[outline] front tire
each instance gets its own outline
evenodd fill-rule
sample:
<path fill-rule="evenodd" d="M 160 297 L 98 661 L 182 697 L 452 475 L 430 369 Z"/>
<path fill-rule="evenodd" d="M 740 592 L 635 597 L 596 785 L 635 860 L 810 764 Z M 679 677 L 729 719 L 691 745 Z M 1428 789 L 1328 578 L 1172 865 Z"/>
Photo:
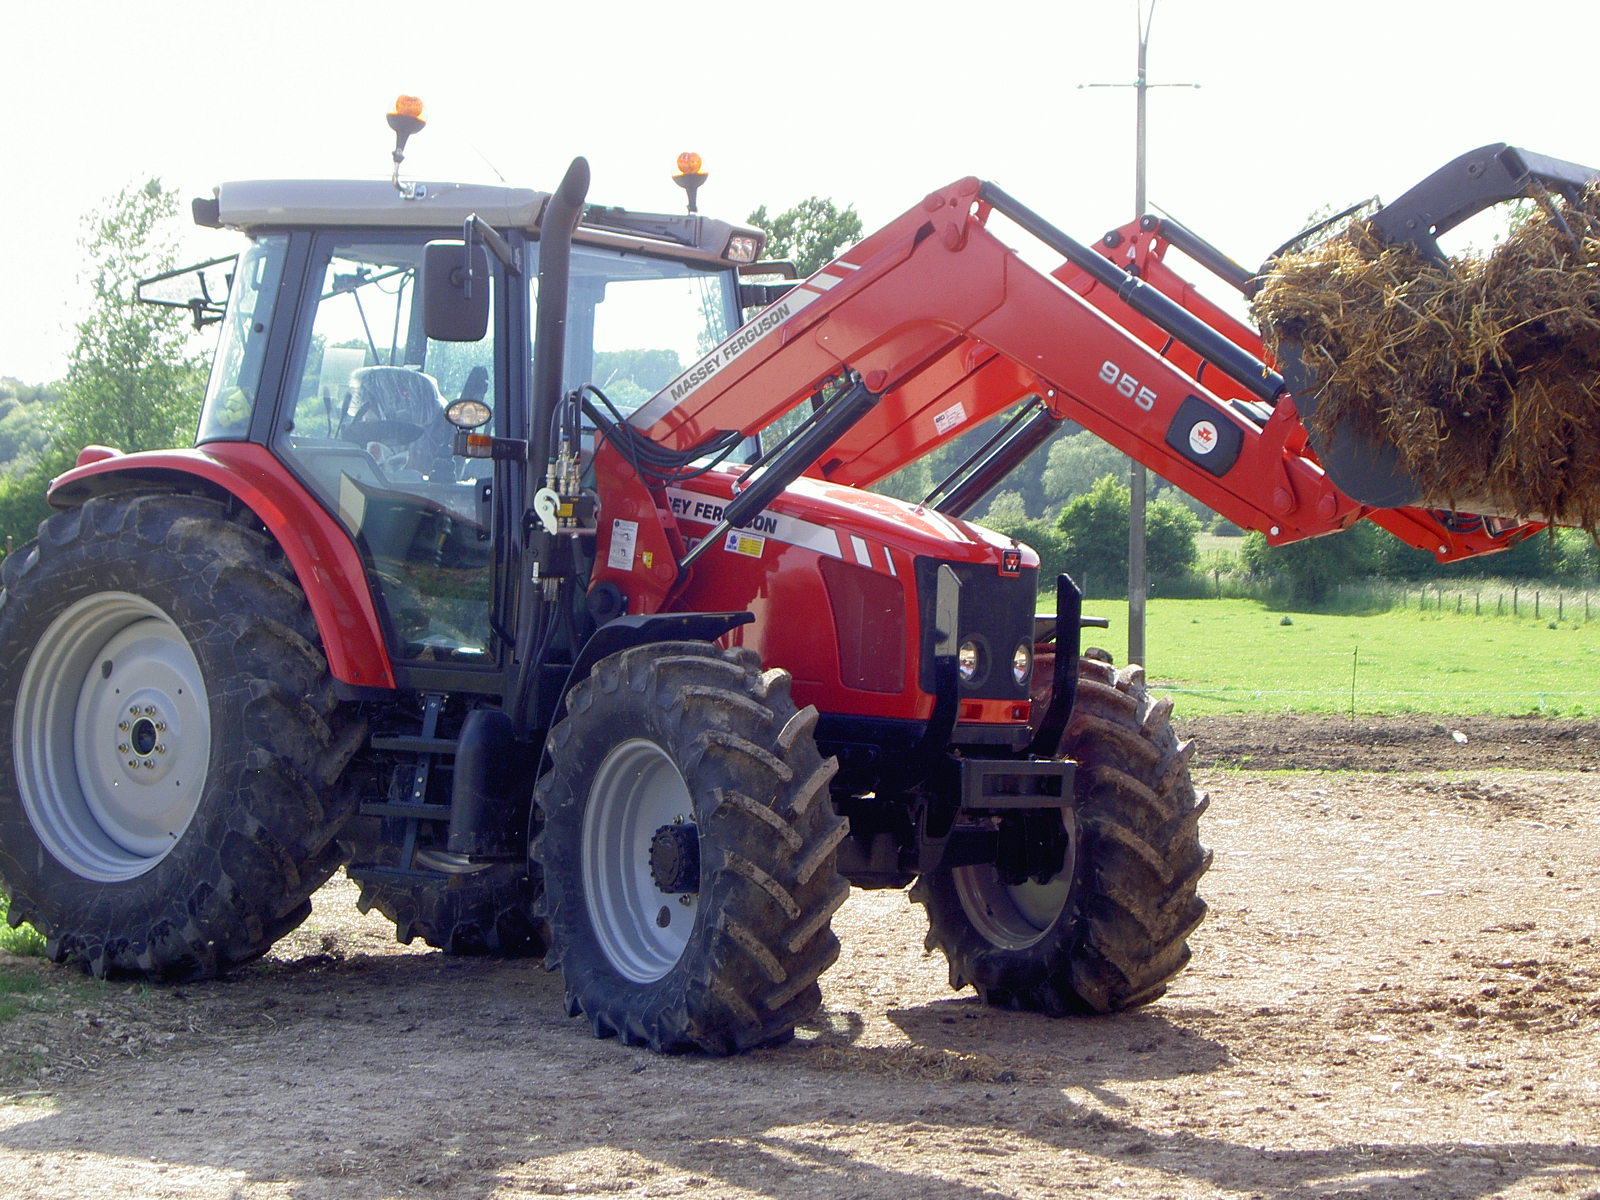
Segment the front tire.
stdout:
<path fill-rule="evenodd" d="M 543 873 L 551 946 L 546 962 L 563 970 L 569 1014 L 587 1016 L 596 1037 L 613 1036 L 660 1051 L 729 1054 L 782 1040 L 821 1003 L 818 979 L 839 953 L 829 921 L 849 892 L 834 863 L 846 824 L 831 808 L 828 786 L 836 765 L 821 758 L 814 743 L 815 709 L 795 710 L 783 671 L 760 673 L 754 654 L 697 643 L 658 643 L 628 649 L 605 659 L 569 694 L 567 716 L 551 731 L 550 767 L 535 792 L 544 821 L 532 851 Z"/>
<path fill-rule="evenodd" d="M 1082 658 L 1073 711 L 1061 745 L 1061 755 L 1078 761 L 1075 785 L 1076 829 L 1066 871 L 1047 881 L 1008 882 L 989 865 L 937 869 L 919 878 L 910 895 L 927 908 L 927 949 L 943 951 L 949 962 L 951 987 L 973 986 L 988 1004 L 1055 1015 L 1117 1012 L 1156 1000 L 1191 958 L 1187 940 L 1207 911 L 1196 887 L 1212 856 L 1198 841 L 1197 823 L 1208 802 L 1194 792 L 1188 769 L 1192 743 L 1179 744 L 1170 723 L 1170 702 L 1152 702 L 1144 688 L 1142 667 L 1116 670 L 1106 662 Z"/>
<path fill-rule="evenodd" d="M 76 960 L 94 975 L 127 974 L 166 979 L 206 978 L 258 956 L 310 913 L 309 897 L 340 864 L 335 836 L 354 808 L 353 792 L 340 779 L 363 733 L 336 701 L 304 596 L 268 538 L 230 518 L 221 504 L 198 496 L 150 490 L 107 495 L 44 521 L 38 541 L 8 557 L 0 571 L 0 730 L 10 735 L 0 742 L 0 874 L 11 893 L 10 920 L 35 924 L 55 961 Z"/>

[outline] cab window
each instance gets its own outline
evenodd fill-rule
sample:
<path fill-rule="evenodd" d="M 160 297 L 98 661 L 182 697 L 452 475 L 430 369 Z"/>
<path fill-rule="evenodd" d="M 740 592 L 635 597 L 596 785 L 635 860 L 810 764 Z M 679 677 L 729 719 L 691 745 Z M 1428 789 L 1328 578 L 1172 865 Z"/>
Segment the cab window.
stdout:
<path fill-rule="evenodd" d="M 235 266 L 197 433 L 197 443 L 218 440 L 242 440 L 248 436 L 251 417 L 255 410 L 274 300 L 282 273 L 288 238 L 274 234 L 254 241 L 240 256 Z"/>

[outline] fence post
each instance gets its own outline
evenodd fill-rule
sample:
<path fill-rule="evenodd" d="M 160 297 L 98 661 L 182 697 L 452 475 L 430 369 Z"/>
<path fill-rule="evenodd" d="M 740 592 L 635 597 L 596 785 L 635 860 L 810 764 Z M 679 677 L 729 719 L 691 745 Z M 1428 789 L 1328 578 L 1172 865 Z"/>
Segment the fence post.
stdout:
<path fill-rule="evenodd" d="M 1540 617 L 1540 591 L 1536 588 L 1535 595 L 1535 615 L 1536 619 Z"/>
<path fill-rule="evenodd" d="M 1513 591 L 1513 616 L 1520 616 L 1519 607 L 1519 586 L 1514 586 Z"/>

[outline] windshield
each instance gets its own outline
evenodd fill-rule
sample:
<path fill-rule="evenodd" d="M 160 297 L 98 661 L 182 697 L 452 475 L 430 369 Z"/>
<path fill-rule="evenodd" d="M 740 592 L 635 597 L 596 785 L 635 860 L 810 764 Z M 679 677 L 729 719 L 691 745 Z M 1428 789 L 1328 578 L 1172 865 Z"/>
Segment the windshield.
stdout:
<path fill-rule="evenodd" d="M 736 279 L 732 270 L 706 268 L 631 253 L 576 246 L 573 251 L 564 384 L 569 389 L 588 382 L 600 389 L 620 413 L 628 415 L 731 333 L 737 311 Z"/>

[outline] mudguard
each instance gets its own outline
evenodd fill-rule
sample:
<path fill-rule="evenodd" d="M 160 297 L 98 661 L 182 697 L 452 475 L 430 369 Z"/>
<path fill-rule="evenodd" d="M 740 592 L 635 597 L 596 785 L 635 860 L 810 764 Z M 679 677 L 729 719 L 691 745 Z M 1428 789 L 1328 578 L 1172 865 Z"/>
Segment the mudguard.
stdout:
<path fill-rule="evenodd" d="M 282 549 L 308 601 L 334 680 L 356 689 L 394 689 L 396 683 L 380 623 L 359 554 L 346 531 L 265 447 L 250 443 L 218 442 L 187 450 L 154 451 L 128 454 L 96 448 L 80 454 L 79 465 L 53 480 L 47 498 L 55 508 L 73 508 L 93 496 L 141 483 L 229 494 L 252 511 Z"/>

